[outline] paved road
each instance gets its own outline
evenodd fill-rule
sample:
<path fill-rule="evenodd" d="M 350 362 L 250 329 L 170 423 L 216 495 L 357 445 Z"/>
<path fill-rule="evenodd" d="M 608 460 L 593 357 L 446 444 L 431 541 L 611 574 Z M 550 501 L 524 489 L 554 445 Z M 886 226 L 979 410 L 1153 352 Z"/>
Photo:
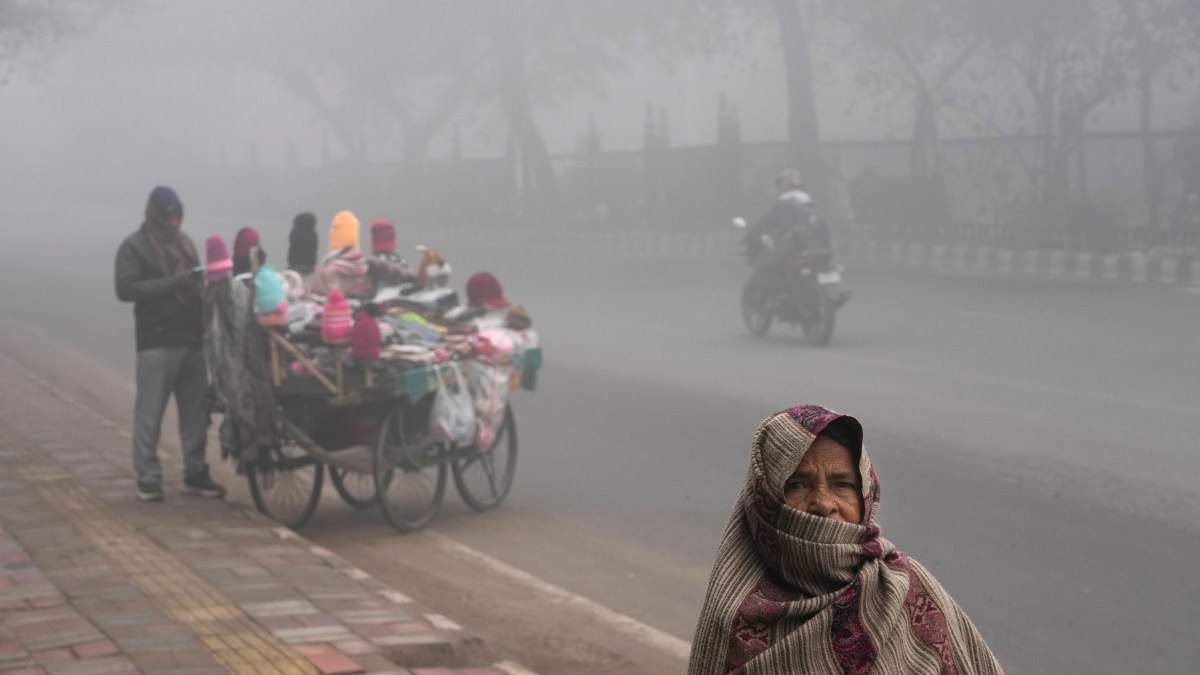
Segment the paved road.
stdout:
<path fill-rule="evenodd" d="M 582 619 L 562 619 L 574 610 L 447 554 L 445 536 L 679 638 L 689 638 L 715 547 L 745 468 L 747 443 L 759 419 L 794 402 L 821 402 L 860 416 L 884 489 L 884 535 L 927 564 L 970 614 L 1011 673 L 1191 672 L 1200 660 L 1200 584 L 1191 567 L 1200 555 L 1199 463 L 1195 440 L 1200 432 L 1200 295 L 1160 288 L 1048 284 L 852 273 L 856 295 L 842 315 L 832 346 L 812 349 L 786 328 L 761 341 L 746 336 L 737 320 L 738 261 L 653 264 L 647 261 L 608 264 L 533 253 L 520 256 L 462 248 L 447 252 L 462 278 L 488 260 L 513 297 L 531 306 L 548 358 L 538 392 L 515 400 L 521 434 L 521 461 L 513 494 L 500 512 L 473 516 L 452 497 L 429 535 L 393 537 L 373 512 L 352 516 L 330 499 L 307 534 L 377 572 L 427 575 L 431 604 L 455 603 L 445 611 L 525 651 L 522 660 L 542 672 L 661 672 L 680 669 L 679 661 Z M 128 310 L 111 303 L 106 269 L 80 275 L 72 302 L 51 288 L 36 307 L 10 294 L 0 306 L 124 369 L 130 364 Z"/>

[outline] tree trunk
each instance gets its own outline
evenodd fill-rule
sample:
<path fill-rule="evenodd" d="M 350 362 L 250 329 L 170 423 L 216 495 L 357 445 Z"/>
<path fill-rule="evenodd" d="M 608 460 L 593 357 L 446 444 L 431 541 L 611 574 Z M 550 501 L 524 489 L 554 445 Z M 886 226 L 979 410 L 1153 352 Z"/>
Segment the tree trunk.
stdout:
<path fill-rule="evenodd" d="M 1071 168 L 1070 160 L 1076 148 L 1081 145 L 1084 134 L 1084 123 L 1082 117 L 1076 122 L 1067 118 L 1065 113 L 1056 138 L 1052 139 L 1049 144 L 1049 163 L 1047 167 L 1046 186 L 1046 206 L 1050 222 L 1047 224 L 1050 237 L 1050 243 L 1063 244 L 1071 237 L 1074 229 L 1073 214 L 1073 201 L 1070 178 Z"/>
<path fill-rule="evenodd" d="M 277 74 L 281 80 L 291 91 L 310 104 L 342 143 L 346 150 L 348 159 L 351 163 L 364 164 L 366 155 L 365 141 L 361 127 L 348 121 L 340 111 L 334 109 L 317 88 L 309 74 L 297 70 L 281 69 Z"/>
<path fill-rule="evenodd" d="M 1155 45 L 1147 27 L 1147 17 L 1142 10 L 1151 11 L 1145 4 L 1128 0 L 1123 0 L 1120 4 L 1131 26 L 1137 49 L 1137 81 L 1139 96 L 1139 118 L 1143 160 L 1143 197 L 1147 211 L 1147 224 L 1152 235 L 1156 237 L 1162 224 L 1161 204 L 1164 192 L 1157 150 L 1153 137 L 1153 89 L 1157 68 L 1154 55 Z"/>
<path fill-rule="evenodd" d="M 554 222 L 561 211 L 559 188 L 557 178 L 552 166 L 547 148 L 532 113 L 523 39 L 515 28 L 503 26 L 504 22 L 496 22 L 493 32 L 493 44 L 497 63 L 501 106 L 520 151 L 523 165 L 527 167 L 533 180 L 531 206 L 535 216 L 548 222 Z"/>
<path fill-rule="evenodd" d="M 1139 71 L 1140 109 L 1140 132 L 1143 154 L 1143 195 L 1147 209 L 1147 224 L 1152 234 L 1156 236 L 1162 225 L 1161 204 L 1164 189 L 1162 183 L 1157 150 L 1153 136 L 1153 97 L 1154 69 L 1145 54 L 1146 48 L 1142 48 L 1142 61 Z"/>
<path fill-rule="evenodd" d="M 796 166 L 803 173 L 809 193 L 821 203 L 828 203 L 829 194 L 827 177 L 821 151 L 812 68 L 805 19 L 801 11 L 799 0 L 769 0 L 777 19 L 786 75 L 789 112 L 789 137 Z"/>
<path fill-rule="evenodd" d="M 406 207 L 412 216 L 422 218 L 426 217 L 427 198 L 428 198 L 425 182 L 425 166 L 432 135 L 417 124 L 402 124 L 403 142 L 402 164 L 403 170 L 403 191 Z"/>
<path fill-rule="evenodd" d="M 921 86 L 915 97 L 915 116 L 910 164 L 915 195 L 924 203 L 917 209 L 929 222 L 919 224 L 926 229 L 932 227 L 942 230 L 948 226 L 948 208 L 939 147 L 940 134 L 936 115 L 934 95 L 927 87 Z"/>

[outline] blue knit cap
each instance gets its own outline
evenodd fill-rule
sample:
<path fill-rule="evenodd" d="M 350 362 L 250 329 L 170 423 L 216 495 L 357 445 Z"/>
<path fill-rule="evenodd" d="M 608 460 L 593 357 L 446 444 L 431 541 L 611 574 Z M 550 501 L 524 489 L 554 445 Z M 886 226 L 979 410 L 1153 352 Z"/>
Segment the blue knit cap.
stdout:
<path fill-rule="evenodd" d="M 147 217 L 163 218 L 173 213 L 183 214 L 183 205 L 177 194 L 171 187 L 161 185 L 154 188 L 150 194 L 146 208 Z"/>
<path fill-rule="evenodd" d="M 256 313 L 260 315 L 268 315 L 279 311 L 279 304 L 285 302 L 285 295 L 282 277 L 270 265 L 264 265 L 257 272 L 254 278 L 256 291 Z"/>

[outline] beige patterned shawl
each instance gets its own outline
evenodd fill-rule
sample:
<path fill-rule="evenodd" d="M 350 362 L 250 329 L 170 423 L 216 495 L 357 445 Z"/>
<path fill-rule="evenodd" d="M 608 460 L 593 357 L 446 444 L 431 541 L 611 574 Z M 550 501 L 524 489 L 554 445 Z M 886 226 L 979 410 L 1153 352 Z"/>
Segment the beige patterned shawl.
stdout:
<path fill-rule="evenodd" d="M 689 669 L 689 675 L 834 673 L 898 675 L 1000 673 L 1001 668 L 967 616 L 927 570 L 882 538 L 875 520 L 880 495 L 878 481 L 865 449 L 858 453 L 864 504 L 862 525 L 840 522 L 791 509 L 783 501 L 783 486 L 819 433 L 842 415 L 818 406 L 802 406 L 778 413 L 764 421 L 755 435 L 747 479 L 720 545 L 694 639 Z M 846 419 L 861 439 L 861 427 L 852 417 Z"/>

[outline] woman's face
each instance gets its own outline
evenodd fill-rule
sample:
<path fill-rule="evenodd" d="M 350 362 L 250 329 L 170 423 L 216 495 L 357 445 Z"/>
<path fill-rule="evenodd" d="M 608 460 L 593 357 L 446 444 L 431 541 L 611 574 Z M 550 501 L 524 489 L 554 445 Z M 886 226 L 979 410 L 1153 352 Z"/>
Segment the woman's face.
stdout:
<path fill-rule="evenodd" d="M 812 514 L 850 523 L 861 524 L 863 510 L 860 475 L 847 448 L 825 436 L 819 436 L 803 457 L 799 466 L 784 485 L 784 499 L 790 507 Z"/>

